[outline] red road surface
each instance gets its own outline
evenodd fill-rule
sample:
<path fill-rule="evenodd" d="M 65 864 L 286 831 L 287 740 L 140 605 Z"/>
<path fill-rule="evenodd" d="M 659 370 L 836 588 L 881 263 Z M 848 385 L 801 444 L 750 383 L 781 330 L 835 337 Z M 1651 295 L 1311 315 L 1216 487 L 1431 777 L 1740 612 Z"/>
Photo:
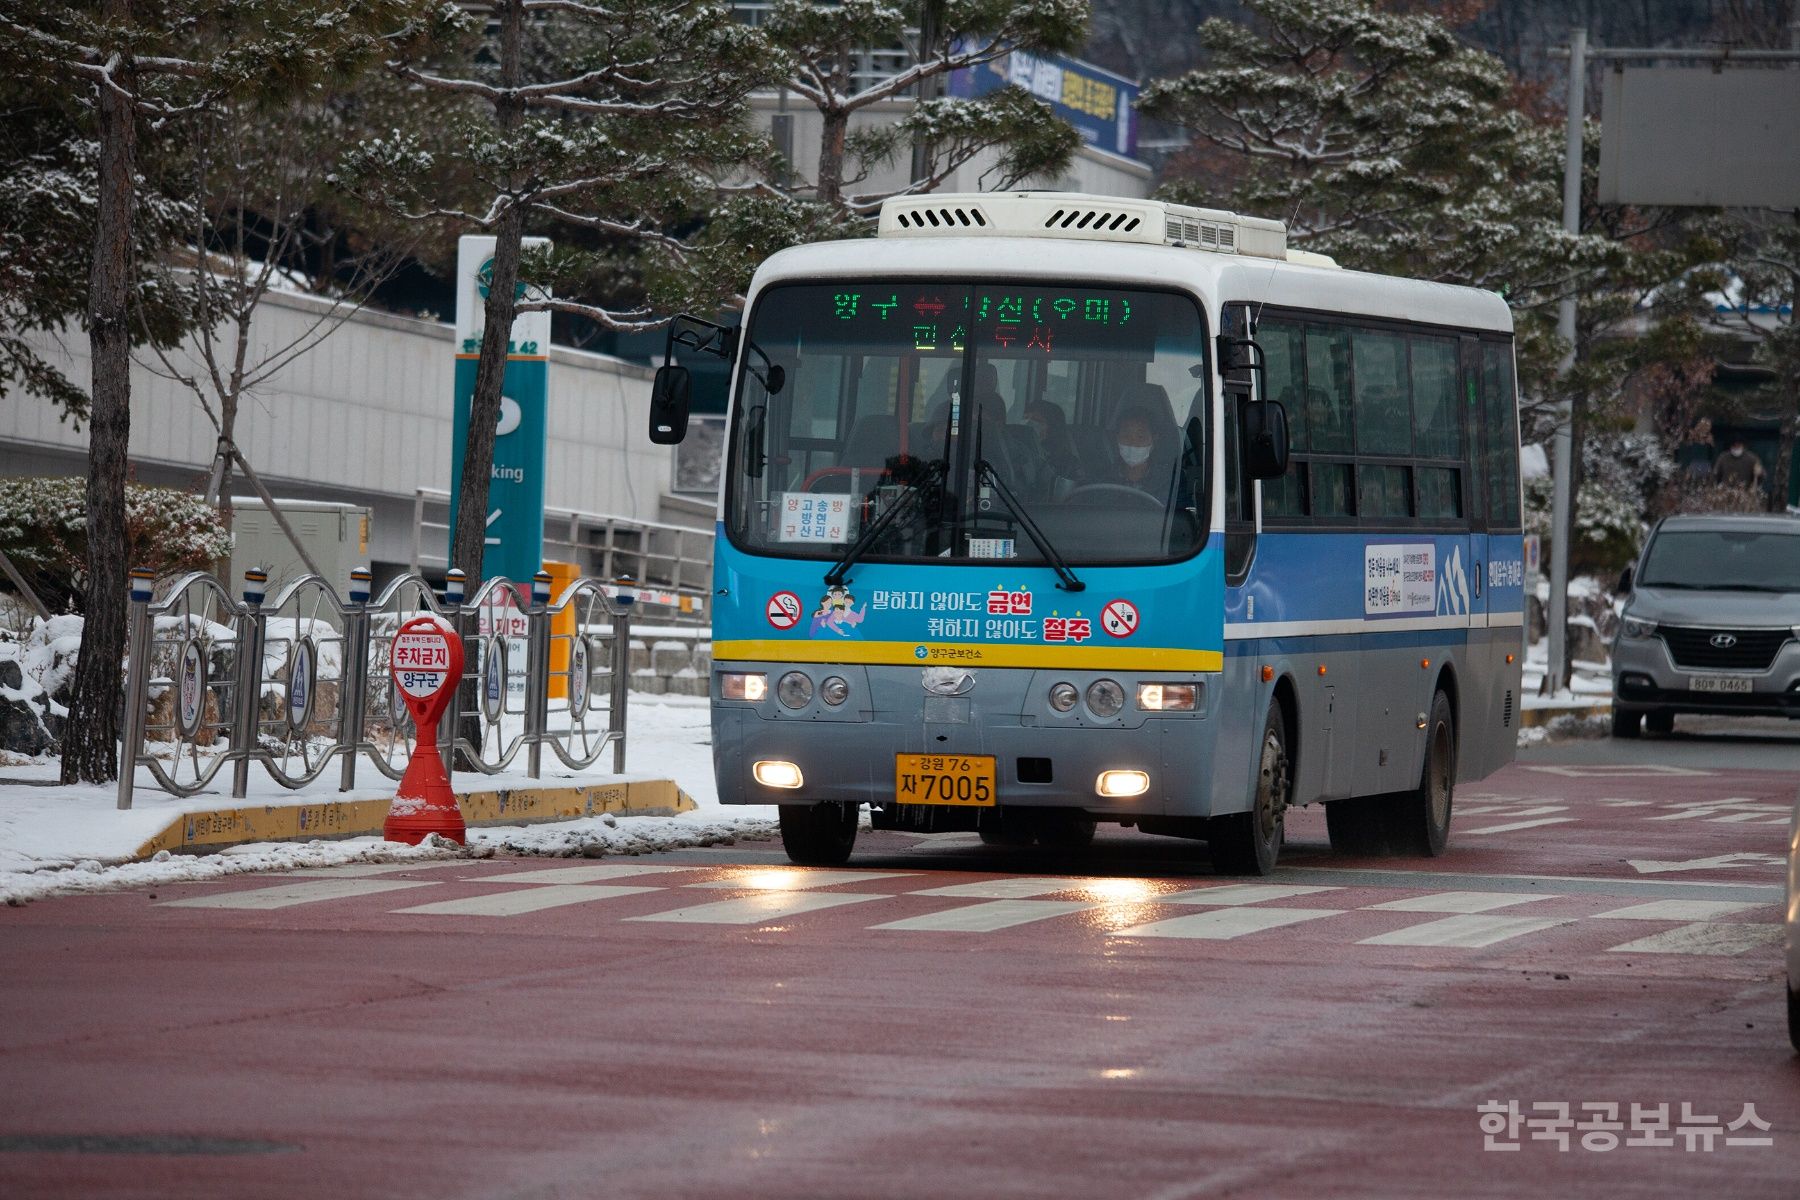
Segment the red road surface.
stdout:
<path fill-rule="evenodd" d="M 1667 1196 L 1793 1197 L 1800 1186 L 1800 1068 L 1783 1030 L 1779 889 L 1792 775 L 1514 767 L 1460 794 L 1451 853 L 1437 860 L 1343 860 L 1328 853 L 1319 812 L 1295 813 L 1278 876 L 1252 885 L 1207 875 L 1205 847 L 1120 832 L 1082 858 L 996 853 L 969 839 L 866 835 L 846 873 L 793 870 L 766 844 L 620 860 L 502 860 L 268 876 L 45 902 L 0 913 L 0 1192 L 8 1196 L 746 1197 Z M 1493 1100 L 1542 1120 L 1560 1102 L 1589 1129 L 1520 1129 L 1514 1150 L 1485 1150 L 1477 1106 Z M 1617 1104 L 1624 1139 L 1655 1137 L 1630 1109 L 1667 1104 L 1674 1145 L 1579 1146 Z M 1769 1128 L 1722 1129 L 1751 1106 Z"/>

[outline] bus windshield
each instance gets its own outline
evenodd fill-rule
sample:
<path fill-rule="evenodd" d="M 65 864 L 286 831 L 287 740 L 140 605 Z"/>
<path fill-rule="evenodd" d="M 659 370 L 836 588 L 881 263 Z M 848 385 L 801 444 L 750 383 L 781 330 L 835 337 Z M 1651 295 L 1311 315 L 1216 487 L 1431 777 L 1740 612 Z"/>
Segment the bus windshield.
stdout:
<path fill-rule="evenodd" d="M 763 291 L 747 321 L 747 339 L 784 370 L 785 384 L 772 396 L 753 372 L 742 371 L 728 460 L 728 532 L 744 550 L 803 558 L 838 559 L 888 510 L 901 506 L 859 554 L 865 560 L 945 562 L 1000 558 L 1043 564 L 1047 551 L 1075 564 L 1169 561 L 1196 553 L 1206 537 L 1208 489 L 1206 339 L 1202 314 L 1192 298 L 1172 292 L 974 282 L 871 281 L 777 286 Z"/>

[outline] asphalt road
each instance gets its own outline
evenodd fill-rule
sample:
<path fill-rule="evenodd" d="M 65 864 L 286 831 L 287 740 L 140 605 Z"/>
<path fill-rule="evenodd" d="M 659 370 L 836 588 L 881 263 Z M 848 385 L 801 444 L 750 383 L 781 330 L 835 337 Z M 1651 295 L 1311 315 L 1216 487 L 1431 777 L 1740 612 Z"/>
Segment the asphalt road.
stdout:
<path fill-rule="evenodd" d="M 1793 1197 L 1800 1188 L 1800 1064 L 1787 1045 L 1780 965 L 1782 850 L 1800 768 L 1800 743 L 1779 730 L 1621 743 L 1603 740 L 1538 748 L 1492 779 L 1460 788 L 1451 850 L 1438 860 L 1346 859 L 1330 854 L 1318 809 L 1293 813 L 1279 873 L 1250 885 L 1209 875 L 1205 846 L 1117 830 L 1081 856 L 992 851 L 971 837 L 866 834 L 845 871 L 791 869 L 769 843 L 611 860 L 464 860 L 425 867 L 350 867 L 46 901 L 0 914 L 0 1196 L 746 1197 L 1667 1196 Z"/>

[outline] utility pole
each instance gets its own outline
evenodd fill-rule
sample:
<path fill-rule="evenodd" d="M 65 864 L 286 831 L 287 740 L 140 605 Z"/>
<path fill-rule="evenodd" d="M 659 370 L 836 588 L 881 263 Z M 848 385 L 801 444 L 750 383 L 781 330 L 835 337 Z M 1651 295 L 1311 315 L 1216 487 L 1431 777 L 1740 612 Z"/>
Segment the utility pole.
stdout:
<path fill-rule="evenodd" d="M 1553 695 L 1562 687 L 1567 667 L 1567 613 L 1569 549 L 1573 526 L 1572 400 L 1563 400 L 1557 407 L 1557 422 L 1553 443 L 1553 497 L 1548 632 L 1548 660 L 1541 692 Z M 1572 237 L 1580 234 L 1580 193 L 1582 180 L 1587 34 L 1583 27 L 1571 30 L 1565 167 L 1563 186 L 1563 227 Z M 1559 377 L 1566 383 L 1576 361 L 1577 308 L 1572 288 L 1559 303 L 1558 334 L 1567 346 L 1559 367 Z"/>
<path fill-rule="evenodd" d="M 917 58 L 920 63 L 926 62 L 935 54 L 940 36 L 941 16 L 944 0 L 924 0 L 921 6 L 919 35 L 917 45 Z M 915 183 L 924 178 L 928 172 L 930 159 L 930 144 L 928 139 L 921 137 L 915 140 L 912 150 L 910 183 Z M 917 102 L 922 102 L 939 94 L 938 88 L 944 78 L 941 74 L 920 81 L 916 88 Z"/>

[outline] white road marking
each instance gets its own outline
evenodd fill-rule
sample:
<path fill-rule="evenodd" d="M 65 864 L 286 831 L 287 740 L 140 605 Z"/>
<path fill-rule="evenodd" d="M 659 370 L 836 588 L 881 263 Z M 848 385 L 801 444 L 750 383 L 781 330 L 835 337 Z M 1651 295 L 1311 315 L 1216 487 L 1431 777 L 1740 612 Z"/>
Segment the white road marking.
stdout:
<path fill-rule="evenodd" d="M 1548 817 L 1531 820 L 1513 822 L 1473 829 L 1461 829 L 1457 831 L 1459 836 L 1477 835 L 1515 831 L 1575 821 L 1575 818 Z"/>
<path fill-rule="evenodd" d="M 1365 906 L 1369 910 L 1380 910 L 1458 914 L 1476 913 L 1539 900 L 1557 898 L 1551 895 L 1523 895 L 1508 893 L 1461 891 L 1413 897 Z"/>
<path fill-rule="evenodd" d="M 1478 948 L 1572 922 L 1573 918 L 1543 919 L 1477 914 L 1462 914 L 1359 940 L 1358 944 L 1466 948 Z"/>
<path fill-rule="evenodd" d="M 1089 881 L 1064 877 L 1011 877 L 951 885 L 907 893 L 911 895 L 989 899 L 1025 899 L 1057 892 L 1081 890 Z"/>
<path fill-rule="evenodd" d="M 721 890 L 798 891 L 869 881 L 912 877 L 917 873 L 843 870 L 826 870 L 797 867 L 774 867 L 763 869 L 735 869 L 730 873 L 715 879 L 692 883 L 688 887 Z"/>
<path fill-rule="evenodd" d="M 1610 798 L 1603 798 L 1595 803 L 1612 807 L 1647 807 L 1653 805 L 1652 801 L 1645 800 Z"/>
<path fill-rule="evenodd" d="M 888 896 L 864 893 L 829 893 L 802 891 L 781 892 L 771 891 L 749 896 L 624 919 L 630 921 L 705 924 L 751 925 L 836 906 L 892 898 Z"/>
<path fill-rule="evenodd" d="M 407 881 L 364 879 L 341 879 L 310 882 L 160 902 L 158 907 L 183 907 L 252 910 L 270 910 L 300 905 L 376 894 L 384 892 L 436 885 L 429 881 Z"/>
<path fill-rule="evenodd" d="M 1567 811 L 1568 806 L 1563 804 L 1536 804 L 1530 805 L 1506 803 L 1504 804 L 1486 804 L 1470 806 L 1459 806 L 1457 812 L 1461 815 L 1498 815 L 1518 818 L 1542 816 L 1554 813 Z"/>
<path fill-rule="evenodd" d="M 1713 771 L 1656 764 L 1616 764 L 1612 765 L 1532 765 L 1524 766 L 1526 770 L 1572 778 L 1654 777 L 1659 776 L 1684 777 L 1709 776 L 1719 774 Z"/>
<path fill-rule="evenodd" d="M 471 865 L 467 859 L 453 859 L 445 861 L 430 861 L 384 864 L 356 863 L 330 867 L 300 868 L 270 872 L 271 875 L 295 877 L 346 878 L 372 877 L 451 867 L 467 867 Z"/>
<path fill-rule="evenodd" d="M 908 918 L 870 927 L 871 929 L 986 933 L 1104 906 L 1087 901 L 1053 901 L 1026 899 L 1000 899 L 984 903 L 961 906 L 936 913 Z"/>
<path fill-rule="evenodd" d="M 1742 902 L 1676 899 L 1648 902 L 1595 914 L 1593 919 L 1616 919 L 1696 922 L 1709 920 L 1761 906 L 1752 903 Z"/>
<path fill-rule="evenodd" d="M 1779 924 L 1702 923 L 1686 925 L 1610 948 L 1610 952 L 1657 954 L 1734 955 L 1762 949 L 1780 943 L 1785 937 L 1785 929 Z"/>
<path fill-rule="evenodd" d="M 699 870 L 704 868 L 685 866 L 621 864 L 601 864 L 585 866 L 573 866 L 530 871 L 521 871 L 466 880 L 471 883 L 509 883 L 550 885 L 596 883 L 641 875 Z"/>
<path fill-rule="evenodd" d="M 1342 890 L 1334 886 L 1251 884 L 1237 884 L 1206 887 L 1147 897 L 1157 903 L 1169 903 L 1220 906 L 1254 905 L 1270 901 L 1337 890 Z"/>
<path fill-rule="evenodd" d="M 1295 908 L 1225 908 L 1180 916 L 1116 931 L 1112 936 L 1127 937 L 1159 937 L 1216 940 L 1227 940 L 1273 928 L 1340 914 L 1342 910 Z"/>
<path fill-rule="evenodd" d="M 1742 823 L 1746 822 L 1773 823 L 1767 813 L 1753 812 L 1738 812 L 1709 817 L 1712 821 L 1720 823 Z M 1785 820 L 1785 817 L 1778 817 L 1773 820 Z"/>
<path fill-rule="evenodd" d="M 432 903 L 394 911 L 406 914 L 506 917 L 553 908 L 663 890 L 657 887 L 590 884 L 561 884 L 516 889 L 504 892 Z"/>
<path fill-rule="evenodd" d="M 1641 874 L 1656 874 L 1702 870 L 1737 869 L 1754 866 L 1773 866 L 1785 864 L 1784 856 L 1760 852 L 1733 852 L 1724 854 L 1690 860 L 1627 860 L 1630 865 Z"/>

